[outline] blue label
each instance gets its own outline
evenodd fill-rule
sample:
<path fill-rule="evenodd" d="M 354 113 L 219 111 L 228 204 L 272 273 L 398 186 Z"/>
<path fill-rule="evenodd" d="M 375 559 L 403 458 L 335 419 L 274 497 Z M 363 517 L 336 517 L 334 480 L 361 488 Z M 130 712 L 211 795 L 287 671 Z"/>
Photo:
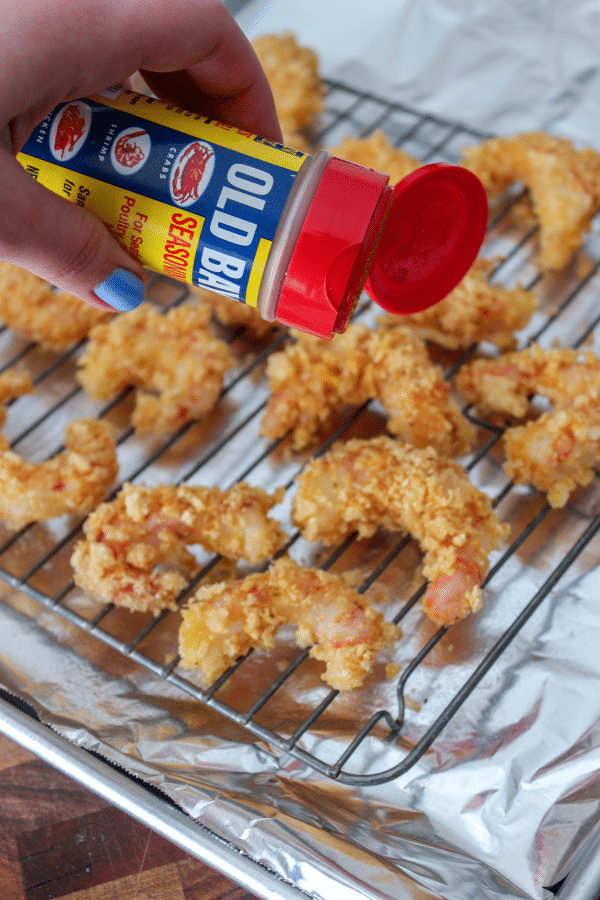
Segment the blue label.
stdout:
<path fill-rule="evenodd" d="M 223 143 L 214 142 L 215 129 L 209 129 L 210 140 L 193 136 L 91 99 L 62 104 L 35 129 L 21 152 L 51 164 L 192 213 L 205 220 L 196 252 L 193 282 L 244 301 L 249 277 L 259 249 L 264 268 L 265 241 L 272 242 L 297 172 L 264 159 L 242 153 L 227 146 L 227 131 L 223 136 Z"/>

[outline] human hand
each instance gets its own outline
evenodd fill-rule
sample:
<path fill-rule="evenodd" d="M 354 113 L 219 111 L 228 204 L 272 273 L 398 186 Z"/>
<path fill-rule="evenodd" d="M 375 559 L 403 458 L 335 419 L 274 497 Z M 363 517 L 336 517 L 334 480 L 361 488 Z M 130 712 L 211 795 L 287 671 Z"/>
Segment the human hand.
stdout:
<path fill-rule="evenodd" d="M 14 158 L 34 129 L 59 103 L 99 92 L 140 72 L 155 95 L 190 110 L 278 141 L 282 140 L 271 91 L 253 49 L 220 0 L 179 0 L 176 4 L 142 0 L 21 0 L 17 5 L 2 0 L 3 27 L 0 34 L 0 58 L 4 61 L 0 88 L 0 259 L 23 267 L 93 305 L 111 308 L 100 296 L 110 297 L 112 306 L 122 309 L 135 308 L 144 296 L 144 270 L 110 235 L 102 223 L 90 212 L 49 191 L 30 177 Z"/>

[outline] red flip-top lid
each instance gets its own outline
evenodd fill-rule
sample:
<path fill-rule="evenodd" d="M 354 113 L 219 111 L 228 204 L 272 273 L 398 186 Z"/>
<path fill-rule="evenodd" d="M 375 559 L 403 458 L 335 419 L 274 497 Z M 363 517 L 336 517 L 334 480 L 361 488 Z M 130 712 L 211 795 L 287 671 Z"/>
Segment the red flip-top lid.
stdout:
<path fill-rule="evenodd" d="M 391 200 L 392 193 L 387 176 L 337 157 L 331 157 L 320 179 L 290 259 L 276 310 L 276 321 L 331 339 L 333 331 L 344 331 L 356 298 L 364 285 L 372 251 L 380 235 L 380 226 Z"/>
<path fill-rule="evenodd" d="M 374 301 L 390 313 L 409 313 L 431 306 L 449 293 L 471 267 L 483 240 L 487 223 L 487 202 L 485 192 L 479 180 L 468 170 L 444 164 L 435 164 L 422 167 L 391 188 L 387 176 L 350 162 L 332 156 L 320 180 L 290 259 L 276 311 L 276 321 L 328 338 L 335 332 L 344 331 L 363 285 Z"/>
<path fill-rule="evenodd" d="M 386 311 L 398 314 L 417 312 L 433 305 L 445 297 L 465 275 L 473 263 L 484 239 L 488 218 L 487 198 L 481 182 L 469 170 L 446 164 L 431 164 L 418 169 L 401 180 L 394 188 L 394 197 L 365 287 L 370 297 Z"/>

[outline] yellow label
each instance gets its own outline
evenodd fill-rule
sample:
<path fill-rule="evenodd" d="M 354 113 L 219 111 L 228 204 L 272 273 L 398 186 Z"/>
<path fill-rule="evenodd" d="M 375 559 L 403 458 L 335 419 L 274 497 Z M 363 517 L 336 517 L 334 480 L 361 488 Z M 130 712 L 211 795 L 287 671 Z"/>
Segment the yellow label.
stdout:
<path fill-rule="evenodd" d="M 306 154 L 263 139 L 241 129 L 180 110 L 172 105 L 117 87 L 94 96 L 68 102 L 56 108 L 35 129 L 17 158 L 30 175 L 55 193 L 93 212 L 126 250 L 144 266 L 178 280 L 200 286 L 256 307 L 268 256 Z"/>
<path fill-rule="evenodd" d="M 25 169 L 36 168 L 38 182 L 84 208 L 88 203 L 110 232 L 127 252 L 145 266 L 182 281 L 193 284 L 193 264 L 205 218 L 133 192 L 128 191 L 65 168 L 58 168 L 21 153 L 18 158 Z"/>
<path fill-rule="evenodd" d="M 268 255 L 272 245 L 271 241 L 261 238 L 257 250 L 249 277 L 246 296 L 246 303 L 251 306 L 257 307 L 258 303 L 258 294 Z"/>
<path fill-rule="evenodd" d="M 139 117 L 207 141 L 216 143 L 248 156 L 297 172 L 306 158 L 306 153 L 260 138 L 252 133 L 184 110 L 174 105 L 124 89 L 115 89 L 99 95 L 91 95 L 91 100 L 95 99 L 107 106 L 134 114 Z"/>

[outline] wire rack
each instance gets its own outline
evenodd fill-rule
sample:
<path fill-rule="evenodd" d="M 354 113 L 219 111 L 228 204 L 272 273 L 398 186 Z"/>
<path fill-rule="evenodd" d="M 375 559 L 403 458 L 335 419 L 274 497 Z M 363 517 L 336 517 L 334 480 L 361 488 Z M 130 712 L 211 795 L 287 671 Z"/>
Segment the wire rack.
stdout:
<path fill-rule="evenodd" d="M 493 558 L 484 589 L 492 600 L 489 626 L 486 609 L 477 619 L 481 624 L 437 629 L 423 622 L 418 602 L 426 586 L 419 581 L 419 553 L 413 541 L 403 535 L 387 535 L 366 543 L 353 537 L 332 552 L 307 547 L 291 528 L 288 550 L 334 571 L 360 567 L 362 592 L 387 588 L 386 618 L 403 624 L 400 674 L 380 691 L 375 686 L 353 707 L 321 683 L 315 663 L 286 643 L 272 664 L 255 662 L 259 654 L 249 654 L 206 691 L 177 664 L 176 612 L 166 612 L 154 618 L 122 613 L 87 601 L 73 585 L 68 558 L 81 534 L 81 522 L 60 521 L 0 534 L 0 578 L 10 587 L 31 598 L 198 702 L 239 724 L 282 756 L 288 755 L 342 783 L 380 784 L 407 771 L 425 754 L 534 614 L 566 577 L 584 572 L 600 551 L 594 540 L 600 528 L 600 496 L 597 478 L 567 511 L 553 511 L 535 491 L 514 486 L 503 473 L 499 449 L 502 429 L 465 411 L 480 433 L 476 450 L 464 463 L 473 480 L 490 494 L 501 518 L 511 519 L 511 538 Z M 131 392 L 127 391 L 106 405 L 94 404 L 79 387 L 74 377 L 83 342 L 60 354 L 51 354 L 6 329 L 0 333 L 1 370 L 23 362 L 34 375 L 36 394 L 15 401 L 5 429 L 14 451 L 39 461 L 60 451 L 65 420 L 91 414 L 111 420 L 117 432 L 121 481 L 150 483 L 166 481 L 215 483 L 224 488 L 243 479 L 270 489 L 285 486 L 284 516 L 291 503 L 295 479 L 309 456 L 284 454 L 285 440 L 267 443 L 259 435 L 259 424 L 269 395 L 264 375 L 265 361 L 288 337 L 279 329 L 257 343 L 241 329 L 220 327 L 238 361 L 209 420 L 186 426 L 166 441 L 144 444 L 137 439 L 129 423 Z M 533 341 L 581 346 L 598 332 L 600 246 L 595 229 L 588 240 L 585 271 L 576 265 L 557 276 L 542 275 L 535 267 L 536 228 L 524 232 L 511 214 L 519 193 L 504 197 L 493 209 L 484 254 L 499 258 L 491 278 L 509 286 L 519 283 L 538 292 L 541 306 L 519 338 L 521 346 Z M 380 127 L 392 142 L 425 162 L 458 160 L 462 147 L 487 137 L 479 132 L 329 81 L 318 145 L 333 146 L 346 135 L 363 136 Z M 323 453 L 335 440 L 382 426 L 375 403 L 351 410 L 336 426 L 315 453 Z M 318 687 L 310 691 L 311 703 L 301 703 L 291 726 L 273 727 L 279 695 L 291 696 L 304 667 Z M 149 299 L 165 311 L 187 299 L 186 287 L 155 275 L 149 286 Z M 448 693 L 448 666 L 465 635 L 476 638 L 477 650 Z M 506 587 L 542 547 L 544 562 L 515 591 Z M 474 350 L 439 354 L 449 379 Z M 206 556 L 187 593 L 218 571 L 221 560 Z M 344 715 L 343 745 L 317 739 Z M 236 683 L 248 684 L 244 667 L 259 675 L 252 691 L 235 691 Z M 371 305 L 365 302 L 356 313 L 368 320 Z"/>

